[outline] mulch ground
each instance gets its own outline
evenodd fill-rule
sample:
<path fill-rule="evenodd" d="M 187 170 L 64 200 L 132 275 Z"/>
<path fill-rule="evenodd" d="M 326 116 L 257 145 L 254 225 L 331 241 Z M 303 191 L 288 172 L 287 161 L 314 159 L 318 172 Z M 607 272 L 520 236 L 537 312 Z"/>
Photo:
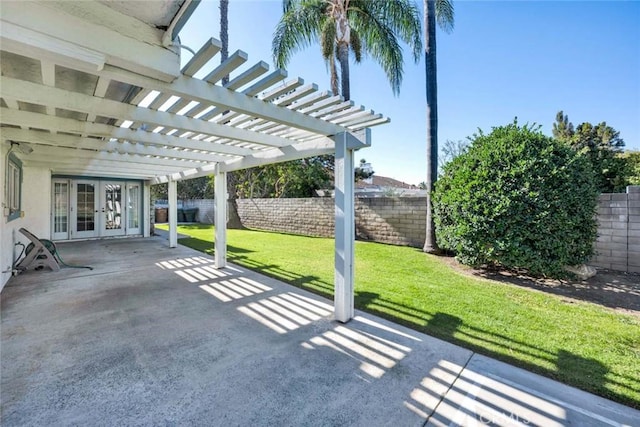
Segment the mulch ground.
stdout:
<path fill-rule="evenodd" d="M 577 300 L 586 301 L 601 305 L 622 313 L 629 314 L 640 317 L 640 274 L 628 273 L 602 269 L 598 269 L 596 276 L 584 281 L 576 280 L 559 280 L 543 278 L 535 278 L 513 272 L 493 270 L 474 269 L 460 264 L 452 257 L 447 257 L 446 262 L 461 272 L 472 276 L 485 278 L 562 296 L 569 303 Z"/>

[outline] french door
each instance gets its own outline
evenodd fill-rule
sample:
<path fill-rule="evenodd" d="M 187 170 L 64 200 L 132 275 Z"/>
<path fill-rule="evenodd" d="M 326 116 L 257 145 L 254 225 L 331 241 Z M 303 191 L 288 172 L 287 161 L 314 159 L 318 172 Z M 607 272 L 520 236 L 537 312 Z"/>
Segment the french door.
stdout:
<path fill-rule="evenodd" d="M 100 211 L 101 221 L 99 221 L 99 230 L 100 236 L 119 236 L 125 234 L 125 224 L 123 221 L 125 215 L 122 209 L 123 192 L 124 182 L 101 181 L 99 186 L 100 190 Z"/>
<path fill-rule="evenodd" d="M 141 234 L 142 227 L 141 222 L 142 191 L 140 182 L 73 179 L 61 179 L 53 178 L 52 183 L 52 240 L 58 240 L 133 235 Z"/>
<path fill-rule="evenodd" d="M 71 234 L 70 238 L 90 238 L 99 236 L 99 230 L 98 221 L 100 220 L 99 211 L 99 181 L 79 180 L 73 180 L 72 185 L 70 210 L 71 226 Z"/>

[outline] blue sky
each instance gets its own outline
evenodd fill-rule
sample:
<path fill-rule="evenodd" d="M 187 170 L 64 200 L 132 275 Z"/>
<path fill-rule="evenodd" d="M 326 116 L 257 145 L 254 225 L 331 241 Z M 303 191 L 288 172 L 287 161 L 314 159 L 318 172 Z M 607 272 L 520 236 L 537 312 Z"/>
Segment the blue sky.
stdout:
<path fill-rule="evenodd" d="M 437 36 L 439 117 L 439 141 L 464 140 L 479 128 L 488 131 L 493 127 L 509 123 L 517 116 L 519 123 L 540 123 L 543 132 L 550 134 L 557 110 L 564 110 L 574 124 L 605 121 L 620 132 L 627 149 L 640 150 L 640 1 L 455 1 L 455 28 L 449 35 L 440 31 Z M 425 180 L 426 170 L 425 132 L 426 128 L 424 62 L 414 63 L 407 48 L 405 55 L 405 74 L 399 97 L 394 97 L 384 74 L 376 63 L 366 57 L 361 64 L 351 66 L 351 97 L 358 104 L 391 117 L 391 123 L 373 128 L 373 146 L 356 154 L 357 160 L 364 158 L 371 163 L 376 173 L 416 184 Z M 271 48 L 272 35 L 281 13 L 281 0 L 229 0 L 230 54 L 239 48 L 249 54 L 249 65 L 262 60 L 272 65 Z M 209 37 L 219 38 L 219 17 L 218 0 L 203 0 L 180 35 L 181 42 L 196 51 Z M 306 83 L 317 83 L 321 91 L 330 89 L 327 71 L 316 45 L 299 52 L 288 66 L 289 78 L 302 77 Z M 191 54 L 183 50 L 183 59 L 188 60 Z"/>

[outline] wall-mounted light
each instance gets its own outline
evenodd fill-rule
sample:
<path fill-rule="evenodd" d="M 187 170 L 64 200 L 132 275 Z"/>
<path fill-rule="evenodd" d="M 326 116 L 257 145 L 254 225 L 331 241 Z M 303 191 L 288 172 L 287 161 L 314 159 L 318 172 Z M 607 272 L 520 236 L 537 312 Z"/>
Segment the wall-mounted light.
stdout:
<path fill-rule="evenodd" d="M 26 143 L 12 142 L 11 141 L 11 145 L 12 149 L 21 153 L 27 155 L 31 154 L 34 150 L 30 145 Z"/>

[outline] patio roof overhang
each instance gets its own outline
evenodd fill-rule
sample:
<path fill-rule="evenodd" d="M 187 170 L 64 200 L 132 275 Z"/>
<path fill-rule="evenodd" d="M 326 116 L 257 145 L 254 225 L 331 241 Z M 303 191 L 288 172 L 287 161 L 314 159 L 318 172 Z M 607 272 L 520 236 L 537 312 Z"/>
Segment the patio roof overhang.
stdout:
<path fill-rule="evenodd" d="M 121 176 L 149 180 L 155 183 L 192 178 L 220 171 L 228 171 L 335 152 L 333 136 L 345 132 L 360 133 L 363 147 L 370 143 L 362 130 L 387 122 L 387 118 L 348 102 L 298 78 L 286 81 L 287 73 L 283 70 L 269 71 L 269 66 L 263 62 L 244 68 L 249 56 L 241 51 L 234 52 L 224 64 L 216 65 L 221 43 L 212 38 L 180 69 L 180 49 L 174 45 L 165 46 L 167 33 L 152 25 L 176 29 L 163 14 L 173 14 L 172 19 L 185 18 L 183 8 L 193 7 L 192 2 L 146 2 L 141 18 L 155 23 L 151 25 L 122 12 L 132 13 L 131 8 L 120 2 L 8 2 L 1 4 L 0 52 L 2 65 L 0 115 L 2 141 L 29 145 L 34 151 L 22 159 L 25 165 L 47 167 L 57 174 Z M 221 79 L 230 74 L 230 82 L 223 86 Z M 206 75 L 200 79 L 193 76 L 204 71 Z"/>

